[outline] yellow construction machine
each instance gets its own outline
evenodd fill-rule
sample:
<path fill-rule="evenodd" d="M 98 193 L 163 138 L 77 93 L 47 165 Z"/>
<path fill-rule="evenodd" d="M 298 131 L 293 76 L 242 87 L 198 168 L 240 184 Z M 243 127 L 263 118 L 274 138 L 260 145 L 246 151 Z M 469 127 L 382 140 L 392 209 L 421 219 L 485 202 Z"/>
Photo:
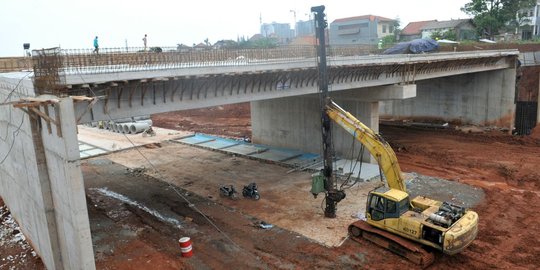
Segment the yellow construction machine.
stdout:
<path fill-rule="evenodd" d="M 321 123 L 323 147 L 323 160 L 324 168 L 319 178 L 314 178 L 312 193 L 324 192 L 326 205 L 325 212 L 325 217 L 332 218 L 336 217 L 336 207 L 338 202 L 345 198 L 345 192 L 337 186 L 332 163 L 334 159 L 331 123 L 333 121 L 342 127 L 364 146 L 378 162 L 381 172 L 381 178 L 386 179 L 386 185 L 369 192 L 366 208 L 365 221 L 360 220 L 350 225 L 349 230 L 351 237 L 356 240 L 364 238 L 384 247 L 421 265 L 426 266 L 433 262 L 435 256 L 427 249 L 432 248 L 451 255 L 458 253 L 470 244 L 476 237 L 478 225 L 478 217 L 477 213 L 451 203 L 437 201 L 421 196 L 410 199 L 395 153 L 387 142 L 379 135 L 359 121 L 352 115 L 341 108 L 330 99 L 328 88 L 328 76 L 329 72 L 326 61 L 326 46 L 325 29 L 327 25 L 324 12 L 325 6 L 316 6 L 311 8 L 314 15 L 317 43 L 318 81 L 321 103 Z"/>
<path fill-rule="evenodd" d="M 395 154 L 391 147 L 383 138 L 332 101 L 328 101 L 326 105 L 326 112 L 330 118 L 358 140 L 374 156 L 378 163 L 387 185 L 369 192 L 366 206 L 365 221 L 357 221 L 349 226 L 349 232 L 353 239 L 357 240 L 362 237 L 388 249 L 417 263 L 426 266 L 433 262 L 433 254 L 423 247 L 427 246 L 439 250 L 444 253 L 452 255 L 460 252 L 474 240 L 477 234 L 478 214 L 472 211 L 448 202 L 442 202 L 419 196 L 413 199 L 409 198 L 401 171 Z"/>

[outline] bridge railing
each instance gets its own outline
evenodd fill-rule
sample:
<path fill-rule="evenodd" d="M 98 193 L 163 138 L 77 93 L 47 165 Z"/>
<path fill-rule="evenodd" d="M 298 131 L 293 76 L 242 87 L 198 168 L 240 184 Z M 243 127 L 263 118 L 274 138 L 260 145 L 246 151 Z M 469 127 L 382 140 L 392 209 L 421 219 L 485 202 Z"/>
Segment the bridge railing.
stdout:
<path fill-rule="evenodd" d="M 284 46 L 272 48 L 256 49 L 199 48 L 153 47 L 145 49 L 140 47 L 120 48 L 100 48 L 97 52 L 92 49 L 61 49 L 62 67 L 59 71 L 68 74 L 90 74 L 132 71 L 157 70 L 179 68 L 191 68 L 215 66 L 235 66 L 256 65 L 264 62 L 270 63 L 279 59 L 279 62 L 291 62 L 303 59 L 316 58 L 316 48 L 312 45 L 298 45 L 296 46 Z M 373 53 L 373 46 L 328 46 L 328 56 L 342 56 L 363 55 Z M 33 54 L 39 56 L 39 52 Z"/>
<path fill-rule="evenodd" d="M 154 47 L 146 50 L 142 48 L 105 48 L 101 49 L 97 52 L 91 49 L 67 49 L 62 50 L 63 63 L 63 71 L 68 74 L 78 72 L 85 74 L 130 71 L 163 69 L 180 68 L 191 68 L 211 66 L 237 66 L 277 59 L 281 61 L 292 61 L 301 58 L 313 57 L 316 49 L 312 46 L 290 46 L 266 49 L 201 49 L 179 50 L 175 48 Z"/>
<path fill-rule="evenodd" d="M 268 63 L 280 63 L 295 62 L 312 59 L 315 64 L 316 47 L 312 45 L 300 45 L 296 46 L 284 46 L 260 49 L 196 48 L 159 47 L 143 48 L 100 48 L 97 52 L 93 49 L 68 49 L 54 48 L 32 51 L 32 59 L 36 80 L 43 82 L 43 91 L 62 92 L 65 75 L 90 74 L 97 74 L 121 72 L 210 67 L 253 66 Z M 327 50 L 329 56 L 345 56 L 364 55 L 373 52 L 373 46 L 329 46 Z"/>

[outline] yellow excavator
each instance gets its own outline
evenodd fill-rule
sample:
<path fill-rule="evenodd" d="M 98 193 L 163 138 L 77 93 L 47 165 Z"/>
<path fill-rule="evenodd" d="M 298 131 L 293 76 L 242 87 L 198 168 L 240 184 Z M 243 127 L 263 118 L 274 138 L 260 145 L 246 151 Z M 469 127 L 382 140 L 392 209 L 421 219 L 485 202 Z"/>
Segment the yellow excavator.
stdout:
<path fill-rule="evenodd" d="M 453 255 L 460 252 L 474 240 L 477 234 L 478 216 L 475 212 L 447 202 L 442 202 L 419 196 L 411 200 L 407 192 L 405 182 L 395 154 L 391 147 L 383 138 L 346 111 L 330 100 L 326 105 L 326 112 L 329 117 L 364 145 L 367 150 L 374 156 L 378 163 L 387 185 L 369 192 L 366 206 L 365 221 L 361 220 L 349 225 L 349 233 L 353 239 L 364 238 L 407 258 L 416 263 L 425 266 L 431 264 L 434 259 L 433 254 L 422 246 L 427 246 L 441 251 L 447 254 Z"/>
<path fill-rule="evenodd" d="M 325 212 L 325 218 L 336 218 L 336 206 L 338 202 L 345 198 L 345 192 L 337 187 L 333 167 L 333 151 L 331 121 L 337 123 L 354 137 L 374 156 L 378 163 L 381 171 L 381 178 L 386 179 L 386 185 L 369 192 L 366 206 L 365 221 L 361 220 L 355 222 L 349 226 L 349 234 L 355 241 L 364 238 L 407 258 L 416 263 L 426 267 L 434 261 L 434 255 L 429 249 L 435 249 L 451 255 L 458 253 L 468 246 L 476 238 L 478 227 L 478 214 L 472 211 L 448 202 L 441 202 L 421 196 L 410 199 L 396 156 L 390 145 L 379 135 L 362 123 L 351 114 L 342 109 L 330 99 L 328 88 L 328 68 L 326 62 L 326 46 L 325 29 L 327 25 L 324 12 L 325 6 L 315 6 L 310 9 L 314 14 L 317 44 L 318 80 L 321 103 L 321 123 L 323 147 L 323 160 L 324 168 L 319 178 L 313 178 L 312 193 L 324 192 L 326 205 Z"/>

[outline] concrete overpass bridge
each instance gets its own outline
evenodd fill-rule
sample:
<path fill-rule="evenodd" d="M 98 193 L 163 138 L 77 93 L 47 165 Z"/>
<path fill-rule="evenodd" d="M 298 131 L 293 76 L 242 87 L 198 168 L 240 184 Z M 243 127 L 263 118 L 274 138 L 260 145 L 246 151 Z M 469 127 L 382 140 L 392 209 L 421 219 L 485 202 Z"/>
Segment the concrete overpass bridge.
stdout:
<path fill-rule="evenodd" d="M 318 73 L 314 46 L 283 49 L 224 51 L 216 50 L 182 53 L 173 52 L 151 53 L 129 53 L 114 50 L 99 54 L 47 51 L 35 52 L 36 84 L 39 93 L 58 95 L 77 95 L 100 98 L 89 107 L 81 103 L 75 106 L 80 123 L 134 116 L 244 102 L 251 102 L 253 137 L 254 142 L 284 147 L 298 148 L 305 151 L 320 152 L 319 133 Z M 379 114 L 396 117 L 427 117 L 468 123 L 511 127 L 513 123 L 514 103 L 515 65 L 518 51 L 451 52 L 419 55 L 361 55 L 349 47 L 329 49 L 329 84 L 333 98 L 374 130 L 378 130 Z M 352 139 L 346 132 L 335 129 L 336 139 L 344 143 L 335 149 L 339 155 L 351 157 L 348 149 Z M 83 114 L 88 108 L 90 113 Z"/>
<path fill-rule="evenodd" d="M 0 127 L 8 135 L 0 141 L 0 160 L 0 193 L 49 269 L 95 269 L 77 140 L 76 124 L 85 122 L 251 101 L 254 141 L 272 145 L 293 147 L 316 152 L 320 147 L 320 111 L 317 90 L 317 74 L 314 48 L 261 50 L 143 53 L 101 50 L 99 56 L 88 52 L 53 50 L 33 51 L 34 73 L 0 75 Z M 514 110 L 515 67 L 518 51 L 494 51 L 396 56 L 359 56 L 352 48 L 340 49 L 333 48 L 329 55 L 331 94 L 337 102 L 377 131 L 379 114 L 457 118 L 470 122 L 511 124 Z M 347 154 L 352 139 L 337 129 L 334 137 L 338 154 Z"/>

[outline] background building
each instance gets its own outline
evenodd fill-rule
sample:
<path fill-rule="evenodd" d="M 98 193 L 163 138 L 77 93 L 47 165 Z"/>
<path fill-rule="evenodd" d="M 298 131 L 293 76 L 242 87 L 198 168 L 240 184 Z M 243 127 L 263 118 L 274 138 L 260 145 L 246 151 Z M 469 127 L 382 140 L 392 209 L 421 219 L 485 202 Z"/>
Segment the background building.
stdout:
<path fill-rule="evenodd" d="M 403 29 L 400 34 L 400 41 L 410 41 L 416 39 L 422 38 L 422 28 L 428 24 L 429 23 L 436 22 L 436 20 L 430 20 L 428 21 L 423 21 L 411 22 L 404 28 Z"/>
<path fill-rule="evenodd" d="M 517 16 L 519 27 L 516 32 L 520 35 L 521 39 L 526 40 L 531 40 L 529 39 L 537 38 L 540 34 L 540 4 L 540 0 L 538 0 L 535 6 L 527 9 L 523 9 L 518 12 Z"/>
<path fill-rule="evenodd" d="M 261 26 L 260 32 L 262 36 L 268 38 L 268 37 L 272 37 L 277 38 L 279 43 L 282 44 L 288 44 L 293 37 L 294 35 L 294 30 L 291 29 L 290 24 L 286 23 L 279 23 L 273 22 L 271 23 L 263 23 Z"/>
<path fill-rule="evenodd" d="M 297 37 L 308 36 L 315 35 L 315 29 L 314 20 L 303 21 L 301 20 L 296 23 L 297 35 Z"/>
<path fill-rule="evenodd" d="M 373 15 L 366 15 L 362 16 L 338 19 L 334 20 L 330 25 L 330 29 L 329 31 L 331 44 L 349 45 L 356 44 L 377 44 L 381 38 L 394 34 L 394 26 L 397 20 L 395 20 Z"/>
<path fill-rule="evenodd" d="M 449 31 L 455 31 L 456 41 L 463 40 L 472 40 L 477 38 L 476 29 L 473 23 L 472 19 L 457 19 L 459 20 L 439 21 L 434 21 L 427 24 L 421 28 L 422 32 L 422 38 L 431 38 L 434 33 L 437 32 L 443 34 Z"/>

